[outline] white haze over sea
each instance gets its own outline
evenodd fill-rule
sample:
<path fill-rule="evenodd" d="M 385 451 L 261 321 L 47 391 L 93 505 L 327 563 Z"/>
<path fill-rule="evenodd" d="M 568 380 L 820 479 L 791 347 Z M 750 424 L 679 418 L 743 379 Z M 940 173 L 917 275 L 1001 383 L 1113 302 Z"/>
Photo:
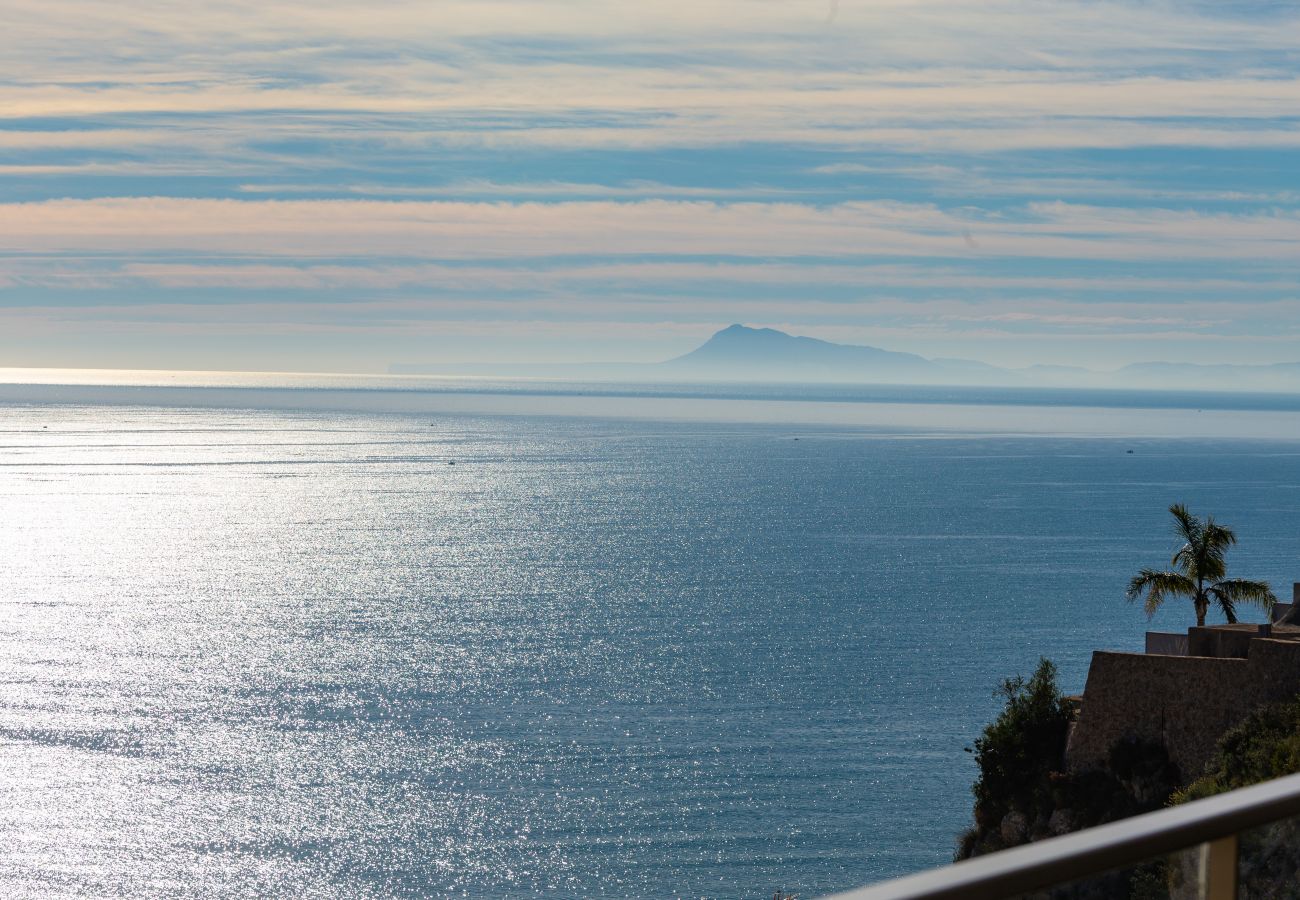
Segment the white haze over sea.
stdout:
<path fill-rule="evenodd" d="M 1089 389 L 852 385 L 613 383 L 510 378 L 264 373 L 0 368 L 0 403 L 86 403 L 172 407 L 265 409 L 379 413 L 568 416 L 655 420 L 849 426 L 883 430 L 1122 436 L 1226 436 L 1285 439 L 1300 434 L 1300 395 Z"/>
<path fill-rule="evenodd" d="M 0 375 L 0 745 L 0 895 L 34 897 L 770 896 L 777 888 L 812 896 L 945 862 L 970 813 L 971 741 L 996 710 L 995 685 L 1050 655 L 1069 690 L 1081 689 L 1093 648 L 1140 649 L 1145 628 L 1182 629 L 1190 613 L 1175 604 L 1149 624 L 1121 595 L 1131 572 L 1169 559 L 1168 504 L 1181 501 L 1236 528 L 1241 542 L 1228 558 L 1233 573 L 1271 580 L 1286 595 L 1300 568 L 1300 397 L 927 388 L 576 384 L 497 380 L 11 370 Z"/>

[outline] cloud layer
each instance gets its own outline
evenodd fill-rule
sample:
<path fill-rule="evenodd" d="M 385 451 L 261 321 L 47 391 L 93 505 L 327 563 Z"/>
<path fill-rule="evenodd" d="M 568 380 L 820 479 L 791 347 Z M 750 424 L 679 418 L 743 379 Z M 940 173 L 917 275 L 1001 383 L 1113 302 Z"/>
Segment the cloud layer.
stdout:
<path fill-rule="evenodd" d="M 652 358 L 678 353 L 733 319 L 928 353 L 1015 363 L 1054 361 L 1113 364 L 1141 358 L 1292 359 L 1300 291 L 1300 203 L 1293 162 L 1300 147 L 1300 13 L 1271 3 L 888 0 L 719 0 L 655 4 L 578 0 L 261 4 L 237 2 L 119 4 L 16 0 L 7 6 L 8 45 L 0 78 L 0 365 L 174 365 L 177 353 L 210 367 L 383 369 L 390 361 L 444 358 Z"/>

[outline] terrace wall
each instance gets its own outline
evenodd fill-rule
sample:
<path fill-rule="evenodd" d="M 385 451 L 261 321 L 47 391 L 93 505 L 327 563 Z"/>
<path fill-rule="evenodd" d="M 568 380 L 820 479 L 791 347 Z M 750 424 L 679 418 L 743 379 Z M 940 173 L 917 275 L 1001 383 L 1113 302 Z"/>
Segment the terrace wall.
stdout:
<path fill-rule="evenodd" d="M 1260 705 L 1300 695 L 1300 642 L 1257 638 L 1250 642 L 1248 658 L 1176 657 L 1096 651 L 1093 655 L 1078 721 L 1071 732 L 1066 755 L 1067 767 L 1076 771 L 1105 765 L 1111 748 L 1125 736 L 1162 742 L 1187 781 L 1201 774 L 1220 737 Z"/>

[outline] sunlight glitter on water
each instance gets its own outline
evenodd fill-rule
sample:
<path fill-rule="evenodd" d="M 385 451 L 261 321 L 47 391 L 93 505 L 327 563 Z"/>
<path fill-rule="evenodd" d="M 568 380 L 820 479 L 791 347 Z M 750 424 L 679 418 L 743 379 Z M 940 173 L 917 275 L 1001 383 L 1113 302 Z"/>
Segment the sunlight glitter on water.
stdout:
<path fill-rule="evenodd" d="M 1241 529 L 1243 570 L 1284 581 L 1296 554 L 1297 445 L 1156 441 L 1070 441 L 1051 437 L 920 440 L 860 431 L 526 417 L 426 416 L 68 405 L 0 407 L 0 617 L 0 828 L 0 893 L 9 896 L 474 895 L 644 896 L 664 889 L 703 896 L 765 895 L 781 885 L 809 896 L 943 861 L 969 813 L 966 745 L 993 708 L 992 686 L 1047 652 L 1077 688 L 1093 646 L 1136 647 L 1146 622 L 1120 599 L 1126 572 L 1166 553 L 1163 510 L 1172 495 L 1209 507 Z"/>

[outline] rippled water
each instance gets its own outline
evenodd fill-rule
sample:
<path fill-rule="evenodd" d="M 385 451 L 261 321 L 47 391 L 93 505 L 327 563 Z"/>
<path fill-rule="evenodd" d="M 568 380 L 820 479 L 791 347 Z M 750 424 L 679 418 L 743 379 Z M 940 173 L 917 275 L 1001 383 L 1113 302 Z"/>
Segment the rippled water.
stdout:
<path fill-rule="evenodd" d="M 1181 500 L 1238 527 L 1235 571 L 1288 585 L 1300 572 L 1300 443 L 1179 438 L 939 437 L 814 425 L 674 423 L 599 419 L 11 404 L 0 408 L 0 894 L 7 896 L 689 896 L 768 897 L 779 887 L 809 896 L 944 862 L 969 815 L 970 741 L 995 710 L 994 685 L 1048 653 L 1078 689 L 1093 647 L 1139 648 L 1145 619 L 1121 600 L 1126 576 L 1167 556 L 1166 505 Z M 1175 608 L 1156 625 L 1181 628 L 1189 613 Z"/>

